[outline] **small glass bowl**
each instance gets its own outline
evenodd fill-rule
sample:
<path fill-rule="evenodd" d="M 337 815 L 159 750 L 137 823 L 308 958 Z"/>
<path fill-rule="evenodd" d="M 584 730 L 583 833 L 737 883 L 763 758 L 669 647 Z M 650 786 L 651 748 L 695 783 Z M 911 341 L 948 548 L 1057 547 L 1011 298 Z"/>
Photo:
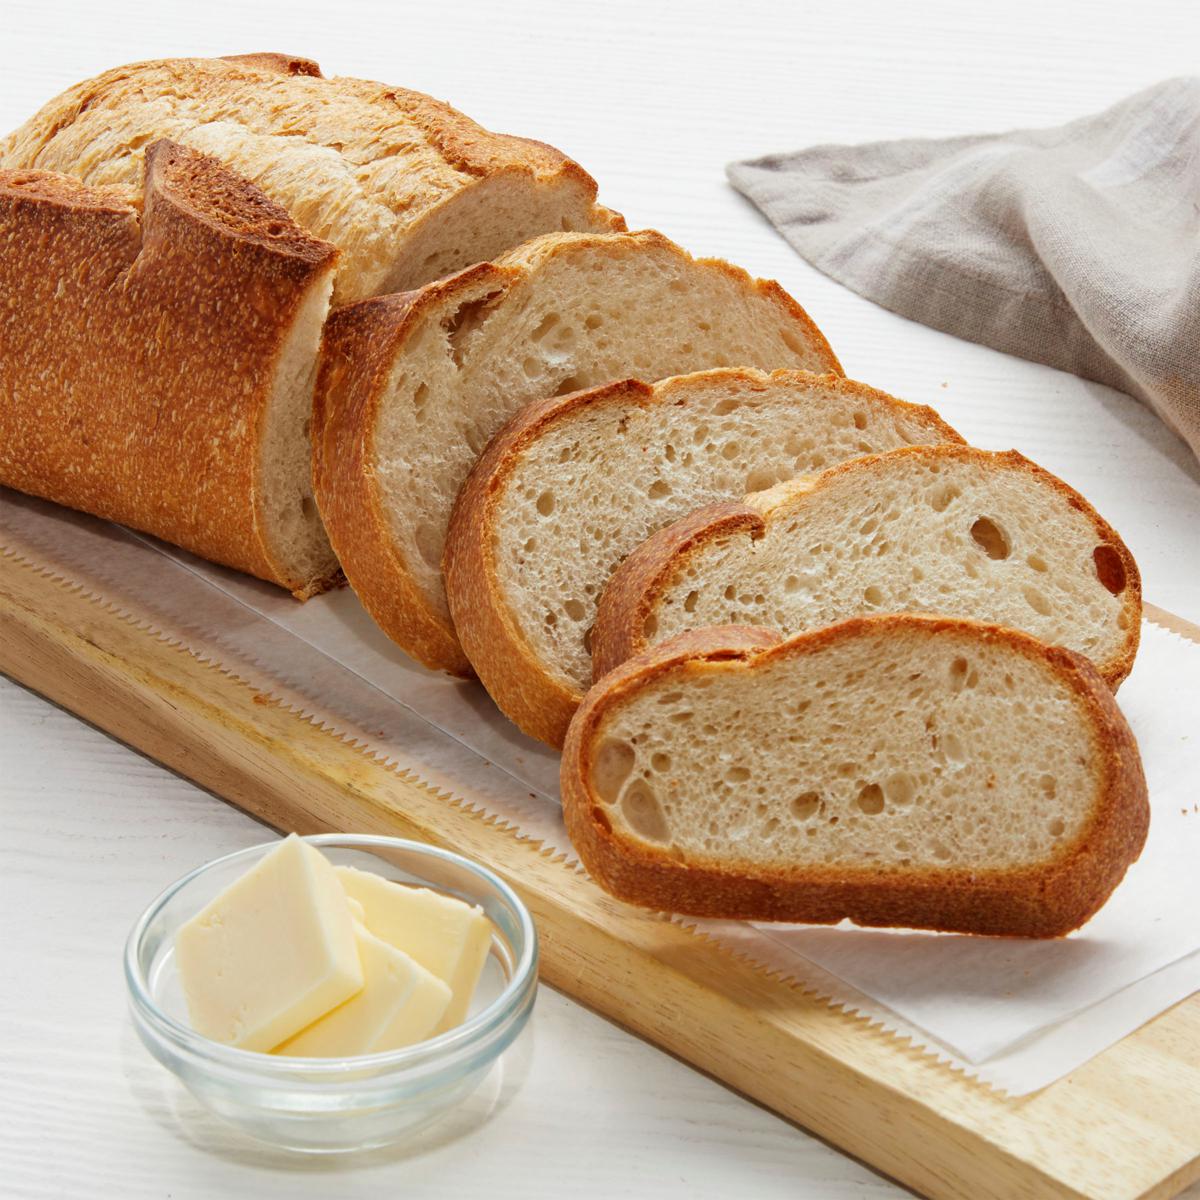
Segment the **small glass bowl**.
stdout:
<path fill-rule="evenodd" d="M 360 867 L 398 882 L 429 887 L 480 906 L 494 925 L 491 951 L 465 1023 L 435 1038 L 401 1050 L 344 1059 L 278 1057 L 219 1044 L 191 1030 L 175 963 L 174 943 L 179 927 L 279 843 L 275 841 L 229 854 L 191 872 L 159 896 L 136 922 L 126 945 L 125 970 L 134 1024 L 144 1045 L 211 1111 L 260 1141 L 306 1153 L 336 1153 L 391 1144 L 423 1128 L 471 1093 L 528 1022 L 536 995 L 538 948 L 535 928 L 525 905 L 498 876 L 456 854 L 414 842 L 386 837 L 335 834 L 305 838 L 336 864 Z"/>

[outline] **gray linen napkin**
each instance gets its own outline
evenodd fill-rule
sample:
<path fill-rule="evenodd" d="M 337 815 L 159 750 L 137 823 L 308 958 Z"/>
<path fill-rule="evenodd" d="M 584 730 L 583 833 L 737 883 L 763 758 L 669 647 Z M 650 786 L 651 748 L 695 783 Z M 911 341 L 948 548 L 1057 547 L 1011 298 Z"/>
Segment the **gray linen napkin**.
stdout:
<path fill-rule="evenodd" d="M 1200 455 L 1200 77 L 1164 81 L 1092 116 L 1052 129 L 930 140 L 908 140 L 852 146 L 822 146 L 730 165 L 729 180 L 756 204 L 798 252 L 824 273 L 890 310 L 943 331 L 1111 385 L 1148 403 Z"/>

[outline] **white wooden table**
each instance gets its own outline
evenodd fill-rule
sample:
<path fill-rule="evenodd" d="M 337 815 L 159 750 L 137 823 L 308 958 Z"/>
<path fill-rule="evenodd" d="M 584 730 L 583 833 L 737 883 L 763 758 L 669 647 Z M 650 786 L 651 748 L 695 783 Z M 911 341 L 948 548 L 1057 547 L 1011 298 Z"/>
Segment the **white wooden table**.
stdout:
<path fill-rule="evenodd" d="M 150 57 L 275 49 L 317 57 L 327 71 L 389 80 L 449 99 L 487 125 L 551 141 L 578 157 L 601 181 L 601 196 L 637 226 L 657 226 L 696 252 L 724 255 L 794 291 L 826 331 L 850 373 L 906 398 L 936 404 L 969 439 L 994 449 L 1015 445 L 1080 488 L 1122 532 L 1141 562 L 1148 599 L 1200 621 L 1200 470 L 1181 444 L 1135 403 L 1106 389 L 956 341 L 876 309 L 808 269 L 723 180 L 726 160 L 808 144 L 1054 123 L 1099 107 L 1161 77 L 1194 70 L 1200 15 L 1193 0 L 1139 6 L 1103 3 L 854 3 L 567 3 L 310 3 L 19 3 L 6 4 L 0 127 L 9 128 L 64 86 L 114 64 Z M 548 1197 L 743 1195 L 832 1199 L 900 1195 L 897 1186 L 545 988 L 525 1044 L 467 1111 L 413 1149 L 341 1162 L 300 1160 L 258 1148 L 205 1117 L 139 1047 L 125 1017 L 119 954 L 127 928 L 149 897 L 194 864 L 268 836 L 260 825 L 31 694 L 0 679 L 0 1156 L 0 1195 L 19 1197 L 357 1197 L 366 1195 Z"/>

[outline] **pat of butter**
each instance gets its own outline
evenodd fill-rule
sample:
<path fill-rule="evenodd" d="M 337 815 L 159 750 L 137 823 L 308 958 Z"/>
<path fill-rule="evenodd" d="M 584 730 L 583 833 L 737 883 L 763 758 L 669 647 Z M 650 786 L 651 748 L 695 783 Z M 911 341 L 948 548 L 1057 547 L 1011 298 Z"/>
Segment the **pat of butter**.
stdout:
<path fill-rule="evenodd" d="M 372 934 L 398 948 L 451 987 L 452 999 L 435 1033 L 440 1033 L 462 1023 L 489 952 L 492 934 L 491 924 L 481 909 L 428 889 L 403 886 L 379 876 L 350 867 L 336 867 L 336 873 L 348 897 L 360 904 L 365 914 L 364 923 Z"/>
<path fill-rule="evenodd" d="M 441 1020 L 451 1000 L 451 988 L 408 956 L 359 925 L 355 927 L 364 979 L 363 990 L 277 1048 L 274 1053 L 291 1056 L 345 1057 L 391 1051 L 427 1039 Z"/>
<path fill-rule="evenodd" d="M 364 984 L 351 908 L 332 865 L 319 851 L 292 834 L 179 929 L 175 945 L 176 960 L 193 1028 L 215 1041 L 253 1051 L 269 1051 L 357 993 Z"/>

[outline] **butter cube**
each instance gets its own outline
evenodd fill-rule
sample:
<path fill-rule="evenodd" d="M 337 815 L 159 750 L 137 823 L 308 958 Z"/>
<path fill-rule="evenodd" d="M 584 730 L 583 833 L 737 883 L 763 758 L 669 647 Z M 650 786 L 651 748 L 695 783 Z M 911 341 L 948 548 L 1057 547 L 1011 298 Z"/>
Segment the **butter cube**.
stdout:
<path fill-rule="evenodd" d="M 380 939 L 400 949 L 449 986 L 453 997 L 435 1033 L 443 1032 L 462 1023 L 489 952 L 492 934 L 491 923 L 481 909 L 428 889 L 408 887 L 354 868 L 337 866 L 336 873 L 347 895 L 363 907 L 366 928 Z"/>
<path fill-rule="evenodd" d="M 397 1049 L 427 1039 L 443 1016 L 452 996 L 448 986 L 401 951 L 376 937 L 361 925 L 355 926 L 364 979 L 363 990 L 277 1048 L 277 1055 L 318 1057 L 347 1057 Z"/>
<path fill-rule="evenodd" d="M 292 834 L 179 929 L 175 946 L 176 961 L 193 1028 L 215 1041 L 253 1051 L 269 1051 L 363 988 L 363 977 L 351 908 L 332 865 L 319 851 Z"/>

